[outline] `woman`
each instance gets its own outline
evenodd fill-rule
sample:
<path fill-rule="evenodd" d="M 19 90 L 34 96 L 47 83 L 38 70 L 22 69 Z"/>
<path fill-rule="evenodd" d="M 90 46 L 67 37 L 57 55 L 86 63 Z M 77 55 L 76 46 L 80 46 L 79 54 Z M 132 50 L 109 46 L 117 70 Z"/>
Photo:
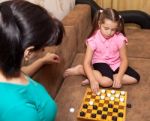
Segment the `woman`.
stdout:
<path fill-rule="evenodd" d="M 57 108 L 55 101 L 50 97 L 44 87 L 30 78 L 25 75 L 25 74 L 21 72 L 21 65 L 23 61 L 27 61 L 35 56 L 42 51 L 45 46 L 52 45 L 56 45 L 60 44 L 62 39 L 64 30 L 62 24 L 58 20 L 54 19 L 48 15 L 47 11 L 41 7 L 30 3 L 26 1 L 21 1 L 18 0 L 14 1 L 9 1 L 0 3 L 0 97 L 2 97 L 0 103 L 0 121 L 13 121 L 11 120 L 20 121 L 54 121 L 56 116 Z"/>

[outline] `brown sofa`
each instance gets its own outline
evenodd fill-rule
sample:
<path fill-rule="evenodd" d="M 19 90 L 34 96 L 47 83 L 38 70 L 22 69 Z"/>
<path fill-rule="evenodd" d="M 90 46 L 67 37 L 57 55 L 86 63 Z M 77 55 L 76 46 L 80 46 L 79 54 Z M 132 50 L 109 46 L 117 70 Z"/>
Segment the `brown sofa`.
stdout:
<path fill-rule="evenodd" d="M 81 6 L 80 4 L 75 6 L 75 7 L 62 21 L 66 32 L 61 45 L 57 47 L 46 48 L 46 51 L 52 51 L 60 55 L 61 59 L 61 63 L 59 64 L 45 65 L 32 77 L 36 80 L 43 84 L 51 95 L 55 98 L 56 102 L 58 105 L 58 112 L 57 116 L 56 121 L 77 121 L 77 114 L 86 89 L 86 88 L 90 86 L 80 86 L 81 80 L 86 78 L 82 76 L 70 76 L 63 80 L 63 73 L 65 69 L 74 66 L 78 64 L 82 64 L 84 56 L 85 48 L 84 41 L 91 29 L 91 13 L 90 6 L 82 4 Z M 120 90 L 124 90 L 128 92 L 127 102 L 131 104 L 133 108 L 127 109 L 126 121 L 150 121 L 150 116 L 149 112 L 150 106 L 150 87 L 149 89 L 150 83 L 150 53 L 150 30 L 134 29 L 126 29 L 126 33 L 129 40 L 128 47 L 129 64 L 139 72 L 141 76 L 141 80 L 138 84 L 126 86 L 122 86 L 124 87 Z M 70 113 L 69 110 L 72 106 L 75 110 L 75 113 Z"/>

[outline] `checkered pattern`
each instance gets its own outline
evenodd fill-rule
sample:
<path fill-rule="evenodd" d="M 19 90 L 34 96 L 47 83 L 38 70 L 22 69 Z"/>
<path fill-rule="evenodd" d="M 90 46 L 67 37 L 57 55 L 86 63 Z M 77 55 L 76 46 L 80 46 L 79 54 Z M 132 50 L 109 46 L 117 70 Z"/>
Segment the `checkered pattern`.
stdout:
<path fill-rule="evenodd" d="M 127 92 L 123 91 L 115 90 L 108 90 L 100 89 L 98 95 L 93 94 L 90 88 L 87 88 L 86 92 L 77 117 L 78 119 L 82 119 L 92 121 L 125 121 L 126 112 L 126 108 Z M 92 104 L 89 103 L 92 102 Z"/>

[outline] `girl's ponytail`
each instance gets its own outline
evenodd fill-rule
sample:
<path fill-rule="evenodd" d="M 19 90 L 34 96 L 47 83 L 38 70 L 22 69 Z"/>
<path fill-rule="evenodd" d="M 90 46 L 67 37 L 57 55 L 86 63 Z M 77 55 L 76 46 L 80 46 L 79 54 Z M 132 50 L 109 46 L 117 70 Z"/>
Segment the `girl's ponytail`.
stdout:
<path fill-rule="evenodd" d="M 98 22 L 99 24 L 98 20 L 99 21 L 100 16 L 102 12 L 102 10 L 98 10 L 95 16 L 94 17 L 92 24 L 92 30 L 88 37 L 88 38 L 92 36 L 99 27 Z"/>
<path fill-rule="evenodd" d="M 122 16 L 120 15 L 119 14 L 120 21 L 118 29 L 119 33 L 120 32 L 125 36 L 126 36 L 124 28 L 124 21 Z"/>

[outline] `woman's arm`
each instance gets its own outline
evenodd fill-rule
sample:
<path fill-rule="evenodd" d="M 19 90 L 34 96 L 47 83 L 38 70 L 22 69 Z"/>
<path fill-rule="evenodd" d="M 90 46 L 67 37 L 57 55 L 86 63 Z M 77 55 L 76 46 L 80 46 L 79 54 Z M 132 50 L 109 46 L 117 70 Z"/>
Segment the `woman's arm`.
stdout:
<path fill-rule="evenodd" d="M 93 52 L 91 48 L 91 46 L 90 48 L 88 44 L 87 47 L 84 60 L 84 64 L 83 64 L 85 72 L 89 80 L 90 80 L 91 88 L 94 93 L 98 92 L 99 88 L 99 84 L 95 78 L 91 64 L 91 63 Z"/>
<path fill-rule="evenodd" d="M 33 76 L 42 66 L 46 64 L 59 63 L 60 61 L 60 59 L 58 55 L 51 53 L 47 53 L 46 55 L 38 59 L 31 64 L 27 66 L 23 66 L 21 69 L 24 73 L 30 76 Z"/>

